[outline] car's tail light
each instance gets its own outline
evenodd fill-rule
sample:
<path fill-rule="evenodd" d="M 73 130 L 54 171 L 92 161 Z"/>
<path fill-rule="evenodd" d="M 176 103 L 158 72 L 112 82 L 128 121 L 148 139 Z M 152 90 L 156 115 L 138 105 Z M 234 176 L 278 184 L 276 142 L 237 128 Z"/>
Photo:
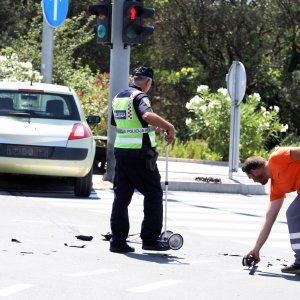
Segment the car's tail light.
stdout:
<path fill-rule="evenodd" d="M 71 132 L 69 136 L 68 140 L 74 140 L 78 139 L 87 138 L 92 136 L 92 133 L 88 126 L 84 125 L 86 124 L 77 123 L 75 124 L 74 124 Z"/>

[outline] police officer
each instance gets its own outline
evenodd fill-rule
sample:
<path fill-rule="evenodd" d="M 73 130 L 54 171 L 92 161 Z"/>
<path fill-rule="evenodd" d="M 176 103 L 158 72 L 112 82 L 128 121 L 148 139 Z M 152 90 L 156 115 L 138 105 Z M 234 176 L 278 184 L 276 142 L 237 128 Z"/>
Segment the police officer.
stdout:
<path fill-rule="evenodd" d="M 129 88 L 117 94 L 113 101 L 111 124 L 117 127 L 117 132 L 114 147 L 114 151 L 116 162 L 114 182 L 114 200 L 111 215 L 111 225 L 112 237 L 110 243 L 110 251 L 120 253 L 135 252 L 134 248 L 129 246 L 126 242 L 129 231 L 128 205 L 130 204 L 135 188 L 144 196 L 144 218 L 142 222 L 140 235 L 142 240 L 142 249 L 147 250 L 159 251 L 168 250 L 158 241 L 162 227 L 163 211 L 162 198 L 163 194 L 160 179 L 160 175 L 156 164 L 157 156 L 155 138 L 155 133 L 161 129 L 166 131 L 165 139 L 168 144 L 172 143 L 175 137 L 175 130 L 173 125 L 152 111 L 151 105 L 147 93 L 153 83 L 153 70 L 145 65 L 135 69 L 133 81 Z"/>

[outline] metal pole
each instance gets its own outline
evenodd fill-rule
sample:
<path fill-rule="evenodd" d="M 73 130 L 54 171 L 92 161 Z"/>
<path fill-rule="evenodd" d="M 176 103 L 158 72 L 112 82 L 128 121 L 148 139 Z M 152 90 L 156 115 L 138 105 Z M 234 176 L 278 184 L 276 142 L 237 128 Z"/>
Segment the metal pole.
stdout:
<path fill-rule="evenodd" d="M 43 17 L 43 23 L 42 44 L 42 56 L 41 69 L 41 73 L 43 76 L 42 82 L 45 83 L 52 83 L 52 79 L 53 51 L 54 29 L 50 26 L 49 25 L 45 19 L 45 17 Z"/>
<path fill-rule="evenodd" d="M 230 139 L 229 160 L 229 178 L 232 179 L 232 173 L 238 171 L 239 165 L 239 154 L 240 132 L 240 104 L 244 96 L 246 87 L 246 73 L 243 64 L 238 61 L 233 61 L 232 65 L 226 78 L 227 80 L 227 86 L 228 90 L 231 100 Z"/>
<path fill-rule="evenodd" d="M 233 160 L 233 156 L 234 134 L 234 114 L 235 112 L 233 102 L 231 105 L 231 109 L 230 126 L 230 138 L 229 155 L 229 179 L 232 179 L 232 170 Z"/>
<path fill-rule="evenodd" d="M 239 152 L 240 134 L 240 105 L 241 104 L 237 103 L 235 105 L 235 131 L 234 129 L 235 135 L 235 141 L 234 146 L 235 148 L 233 166 L 233 171 L 236 172 L 238 171 L 239 163 Z"/>
<path fill-rule="evenodd" d="M 233 61 L 233 66 L 232 64 L 233 70 L 233 80 L 232 84 L 234 88 L 232 89 L 233 91 L 231 106 L 231 116 L 230 121 L 231 119 L 230 128 L 230 139 L 229 158 L 229 179 L 232 179 L 233 166 L 234 162 L 235 148 L 235 120 L 236 122 L 235 113 L 236 115 L 235 106 L 235 98 L 236 74 L 236 61 Z"/>
<path fill-rule="evenodd" d="M 123 8 L 123 0 L 114 0 L 112 3 L 112 44 L 110 60 L 110 79 L 111 77 L 110 86 L 109 96 L 108 117 L 108 131 L 107 154 L 107 168 L 106 172 L 103 177 L 103 180 L 113 182 L 115 165 L 115 160 L 113 151 L 114 149 L 114 143 L 116 135 L 115 127 L 111 126 L 110 124 L 112 108 L 112 101 L 116 94 L 128 87 L 129 70 L 130 62 L 130 47 L 124 48 L 124 45 L 122 41 Z"/>
<path fill-rule="evenodd" d="M 167 211 L 168 193 L 168 165 L 169 155 L 168 144 L 166 144 L 166 162 L 165 179 L 165 207 L 164 224 L 164 229 L 165 235 L 166 237 L 167 227 Z"/>

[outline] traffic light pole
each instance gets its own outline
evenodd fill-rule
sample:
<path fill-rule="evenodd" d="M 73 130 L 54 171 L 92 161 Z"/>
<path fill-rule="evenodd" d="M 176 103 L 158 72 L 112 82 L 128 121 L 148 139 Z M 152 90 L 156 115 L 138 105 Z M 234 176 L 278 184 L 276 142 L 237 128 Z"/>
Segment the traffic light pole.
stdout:
<path fill-rule="evenodd" d="M 111 77 L 109 94 L 108 117 L 108 130 L 107 153 L 107 168 L 106 172 L 103 177 L 103 180 L 113 182 L 114 174 L 115 163 L 114 152 L 114 143 L 116 135 L 115 127 L 110 125 L 111 116 L 112 108 L 112 101 L 115 95 L 128 87 L 129 70 L 130 62 L 130 47 L 124 48 L 124 45 L 122 41 L 123 8 L 124 0 L 114 0 L 112 4 L 112 39 L 111 37 L 112 46 L 110 56 L 110 79 Z"/>

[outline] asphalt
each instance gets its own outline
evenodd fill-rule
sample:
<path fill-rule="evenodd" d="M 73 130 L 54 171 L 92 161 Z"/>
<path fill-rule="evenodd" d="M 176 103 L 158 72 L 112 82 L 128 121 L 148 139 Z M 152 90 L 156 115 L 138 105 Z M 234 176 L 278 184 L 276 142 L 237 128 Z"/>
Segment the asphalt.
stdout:
<path fill-rule="evenodd" d="M 224 162 L 200 161 L 194 160 L 169 158 L 168 165 L 168 175 L 166 179 L 166 161 L 163 157 L 159 158 L 157 163 L 161 176 L 162 187 L 165 189 L 165 183 L 167 178 L 168 180 L 168 191 L 184 191 L 201 192 L 224 193 L 251 195 L 263 195 L 268 193 L 268 186 L 264 186 L 255 183 L 247 177 L 247 175 L 239 168 L 238 172 L 232 172 L 232 179 L 229 178 L 229 170 L 228 163 Z M 95 175 L 94 183 L 97 187 L 106 189 L 112 188 L 112 183 L 107 181 L 103 181 L 103 175 Z"/>

